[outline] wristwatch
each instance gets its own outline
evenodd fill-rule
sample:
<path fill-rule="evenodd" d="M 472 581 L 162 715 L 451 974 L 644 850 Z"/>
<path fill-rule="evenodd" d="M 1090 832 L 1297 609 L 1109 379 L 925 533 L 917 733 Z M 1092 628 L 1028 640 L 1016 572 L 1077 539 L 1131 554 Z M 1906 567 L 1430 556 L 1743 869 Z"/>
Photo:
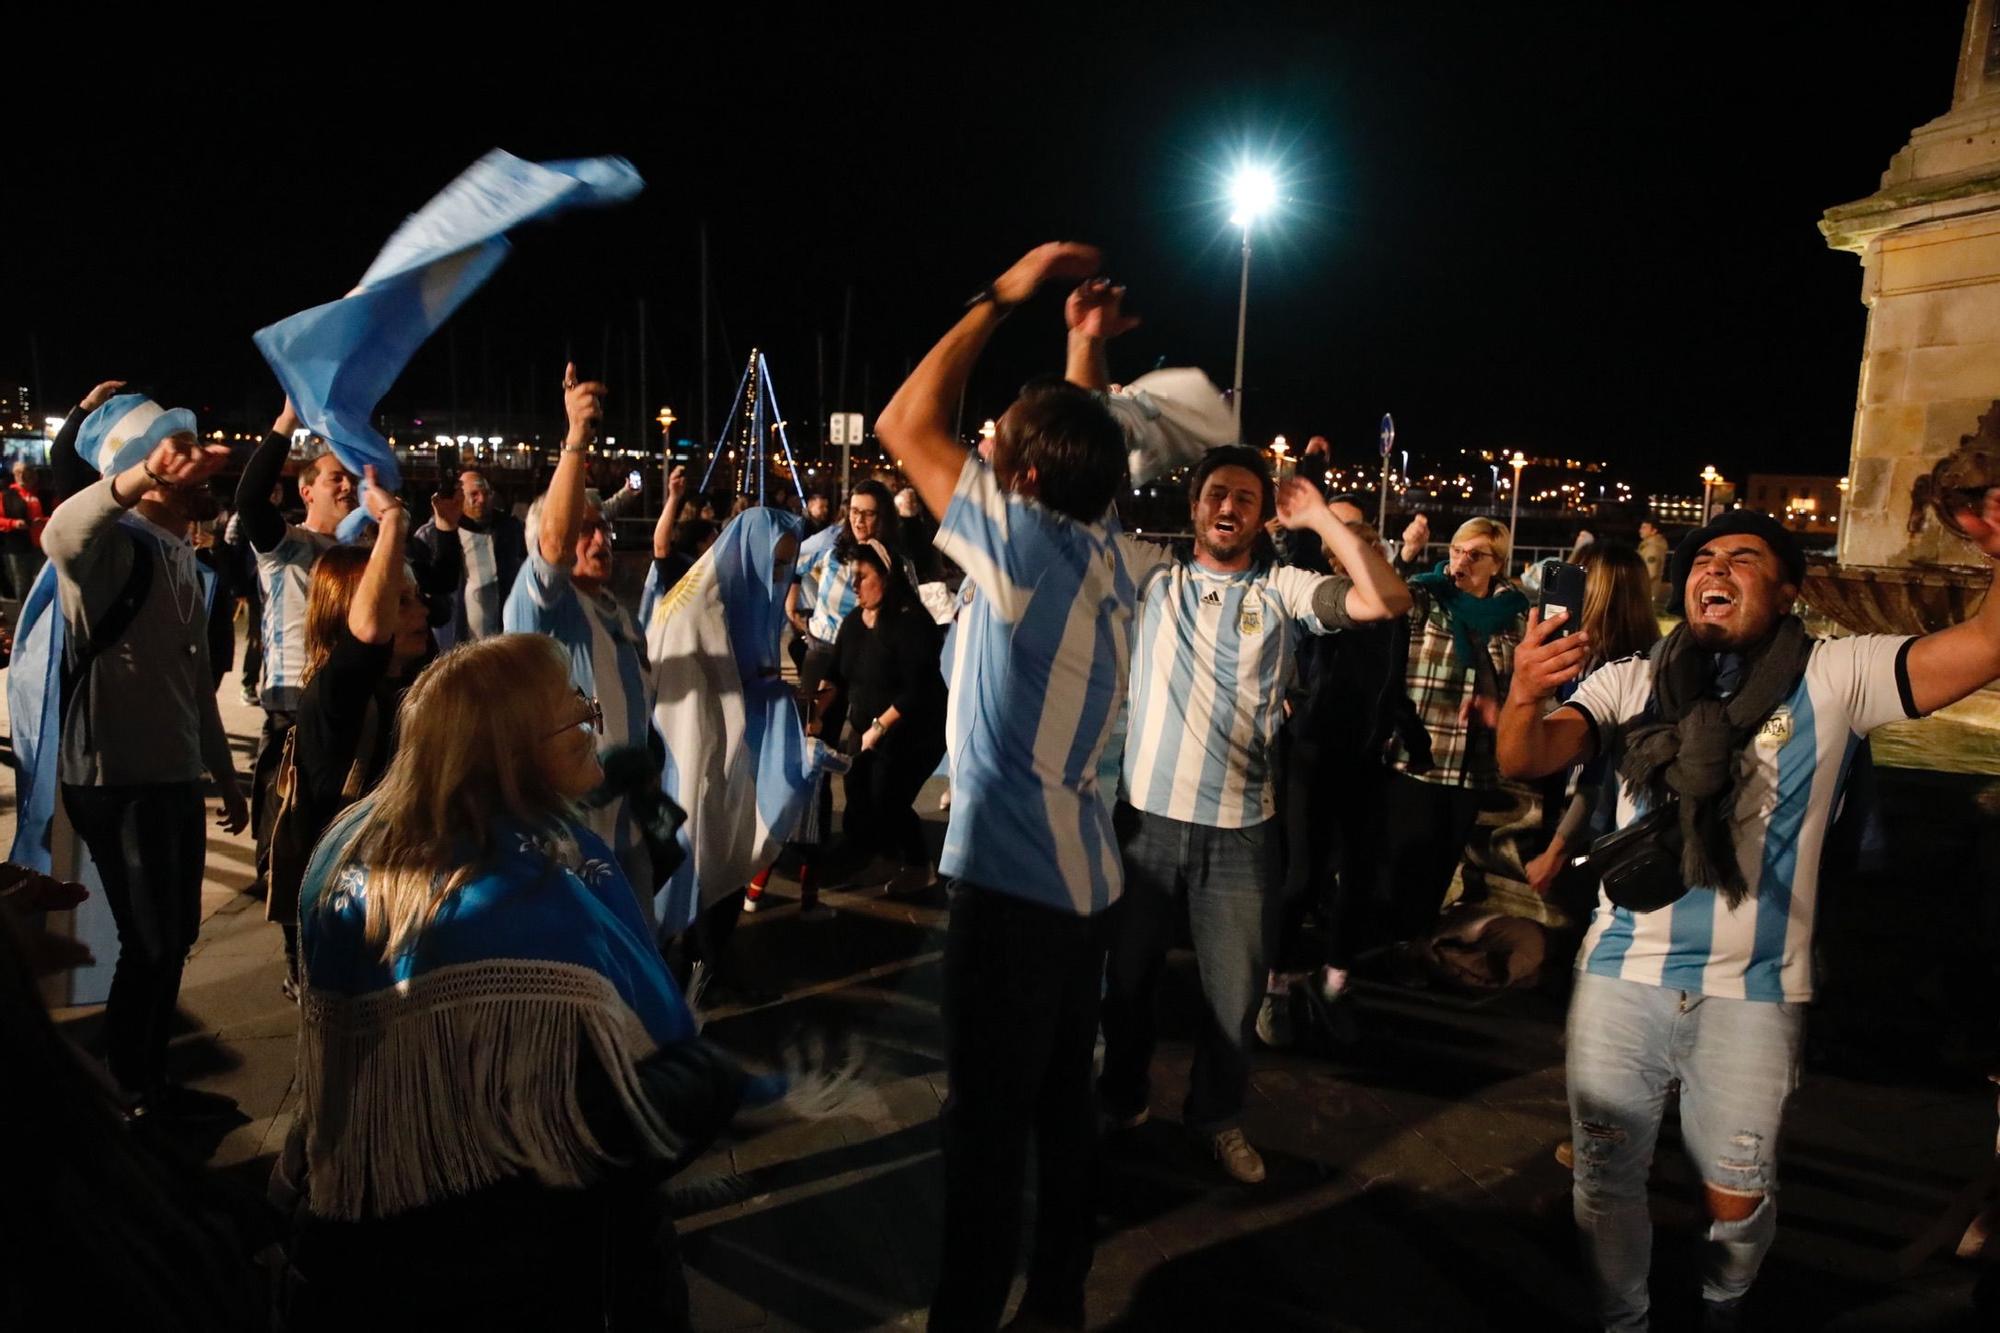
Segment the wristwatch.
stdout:
<path fill-rule="evenodd" d="M 1010 314 L 1015 306 L 1000 299 L 993 282 L 989 282 L 965 302 L 964 309 L 970 311 L 983 302 L 991 302 L 995 308 L 996 313 L 1003 318 Z"/>

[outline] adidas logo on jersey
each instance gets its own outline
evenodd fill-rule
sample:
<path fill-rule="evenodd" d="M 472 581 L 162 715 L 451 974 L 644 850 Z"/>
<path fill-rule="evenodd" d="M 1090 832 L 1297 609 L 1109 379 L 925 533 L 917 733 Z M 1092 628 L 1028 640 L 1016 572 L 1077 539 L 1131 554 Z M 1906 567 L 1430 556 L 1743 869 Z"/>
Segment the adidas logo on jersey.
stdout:
<path fill-rule="evenodd" d="M 1202 605 L 1209 606 L 1219 606 L 1223 600 L 1218 590 L 1210 589 L 1204 593 L 1200 600 Z"/>

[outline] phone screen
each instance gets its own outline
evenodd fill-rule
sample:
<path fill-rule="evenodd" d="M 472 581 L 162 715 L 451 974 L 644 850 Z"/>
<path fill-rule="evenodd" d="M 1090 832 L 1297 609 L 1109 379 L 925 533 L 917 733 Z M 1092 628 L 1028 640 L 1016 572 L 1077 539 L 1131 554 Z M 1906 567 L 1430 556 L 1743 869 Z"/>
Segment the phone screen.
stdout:
<path fill-rule="evenodd" d="M 636 469 L 628 473 L 627 485 L 629 489 L 637 491 L 642 488 L 642 473 Z"/>

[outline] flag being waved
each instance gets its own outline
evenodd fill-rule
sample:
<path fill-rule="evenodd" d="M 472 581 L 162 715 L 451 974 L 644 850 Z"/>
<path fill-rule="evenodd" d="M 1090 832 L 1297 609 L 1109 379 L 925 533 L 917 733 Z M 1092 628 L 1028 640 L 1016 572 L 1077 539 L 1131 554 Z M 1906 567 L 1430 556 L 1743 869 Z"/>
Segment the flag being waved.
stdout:
<path fill-rule="evenodd" d="M 644 186 L 635 169 L 622 158 L 609 157 L 530 163 L 496 148 L 481 158 L 397 229 L 352 293 L 260 329 L 253 338 L 308 429 L 327 440 L 344 465 L 358 476 L 371 464 L 391 490 L 401 484 L 395 453 L 371 423 L 375 408 L 418 349 L 503 261 L 509 246 L 503 235 L 515 226 L 574 207 L 613 204 L 634 197 Z"/>

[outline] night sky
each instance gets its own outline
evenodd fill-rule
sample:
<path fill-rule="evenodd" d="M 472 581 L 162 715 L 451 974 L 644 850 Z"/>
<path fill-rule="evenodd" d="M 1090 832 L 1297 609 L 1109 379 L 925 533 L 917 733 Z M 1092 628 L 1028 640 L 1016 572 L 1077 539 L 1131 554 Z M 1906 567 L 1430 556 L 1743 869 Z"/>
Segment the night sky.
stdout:
<path fill-rule="evenodd" d="M 1692 490 L 1697 470 L 1844 472 L 1864 320 L 1857 260 L 1827 249 L 1814 226 L 1824 208 L 1868 195 L 1912 128 L 1948 109 L 1963 5 L 1933 0 L 1836 19 L 1841 7 L 1601 5 L 1484 5 L 1150 6 L 1036 30 L 1024 15 L 967 29 L 956 7 L 938 7 L 928 27 L 798 26 L 770 8 L 718 27 L 628 26 L 580 10 L 510 25 L 473 44 L 438 31 L 370 39 L 200 37 L 187 51 L 125 34 L 111 51 L 36 60 L 9 83 L 0 375 L 40 386 L 47 410 L 60 411 L 99 377 L 127 377 L 227 424 L 263 425 L 278 405 L 250 331 L 350 288 L 399 219 L 491 146 L 532 158 L 624 153 L 650 182 L 637 203 L 517 233 L 514 256 L 419 357 L 383 409 L 447 427 L 455 387 L 459 430 L 492 428 L 537 397 L 557 429 L 562 356 L 614 382 L 617 429 L 671 403 L 691 435 L 699 390 L 698 233 L 705 222 L 712 260 L 710 415 L 718 418 L 752 344 L 765 349 L 796 441 L 811 440 L 823 338 L 826 408 L 874 411 L 974 289 L 1035 242 L 1061 237 L 1100 243 L 1146 325 L 1113 347 L 1114 376 L 1188 362 L 1229 383 L 1239 266 L 1220 180 L 1245 151 L 1278 162 L 1292 202 L 1256 241 L 1250 302 L 1247 436 L 1328 434 L 1342 460 L 1371 456 L 1376 419 L 1393 410 L 1403 446 L 1430 458 L 1481 447 L 1608 459 L 1643 485 Z M 1061 364 L 1059 303 L 1050 296 L 1006 325 L 971 391 L 967 427 L 998 410 L 1022 378 Z M 646 302 L 649 404 L 638 402 L 636 322 Z M 837 392 L 844 299 L 853 290 L 845 400 Z"/>

